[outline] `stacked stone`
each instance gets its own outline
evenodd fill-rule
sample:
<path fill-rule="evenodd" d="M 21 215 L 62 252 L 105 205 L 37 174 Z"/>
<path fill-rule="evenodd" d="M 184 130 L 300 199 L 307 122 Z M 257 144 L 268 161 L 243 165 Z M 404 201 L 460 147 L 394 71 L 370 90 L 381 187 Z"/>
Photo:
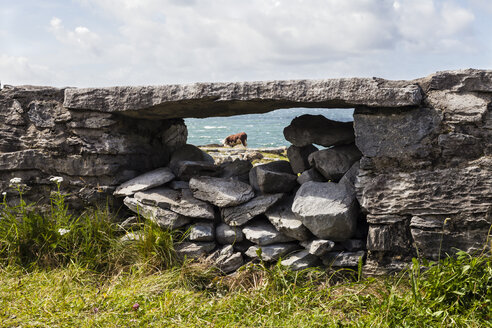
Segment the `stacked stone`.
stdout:
<path fill-rule="evenodd" d="M 183 229 L 187 231 L 187 240 L 174 246 L 178 254 L 190 258 L 205 257 L 226 273 L 234 271 L 247 261 L 260 260 L 271 263 L 282 259 L 282 264 L 296 270 L 319 265 L 351 267 L 356 266 L 364 255 L 362 240 L 354 239 L 359 211 L 359 206 L 355 198 L 354 182 L 357 175 L 359 154 L 353 143 L 327 149 L 337 161 L 330 167 L 323 158 L 325 150 L 313 152 L 303 152 L 302 147 L 292 146 L 289 150 L 290 161 L 277 161 L 255 166 L 246 160 L 237 160 L 216 165 L 209 155 L 193 145 L 184 145 L 172 154 L 169 166 L 152 171 L 124 183 L 115 192 L 115 196 L 125 196 L 124 202 L 130 210 L 154 222 L 164 229 Z M 299 158 L 303 163 L 303 175 L 315 173 L 322 178 L 317 181 L 301 181 L 302 175 L 297 176 Z M 342 139 L 353 141 L 353 130 L 349 124 L 340 123 L 352 133 L 352 138 L 344 136 L 350 133 L 342 132 Z M 337 182 L 328 182 L 328 177 Z M 298 153 L 295 148 L 302 149 Z"/>

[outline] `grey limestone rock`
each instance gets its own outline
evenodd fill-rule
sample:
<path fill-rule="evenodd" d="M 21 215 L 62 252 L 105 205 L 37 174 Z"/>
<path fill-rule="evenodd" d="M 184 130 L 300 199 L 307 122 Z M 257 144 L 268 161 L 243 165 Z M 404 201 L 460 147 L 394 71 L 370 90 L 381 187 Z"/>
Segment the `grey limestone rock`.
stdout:
<path fill-rule="evenodd" d="M 243 255 L 239 252 L 234 252 L 232 245 L 228 245 L 217 250 L 209 256 L 207 257 L 207 261 L 212 262 L 220 270 L 225 273 L 229 273 L 234 271 L 244 264 Z"/>
<path fill-rule="evenodd" d="M 259 246 L 255 245 L 248 248 L 248 250 L 244 253 L 249 257 L 255 259 L 259 258 L 257 253 L 261 253 L 261 258 L 263 261 L 270 262 L 276 261 L 280 258 L 285 256 L 295 250 L 300 248 L 297 243 L 281 243 L 279 244 L 275 244 L 264 246 Z"/>
<path fill-rule="evenodd" d="M 351 252 L 354 251 L 360 250 L 364 248 L 364 243 L 362 240 L 358 239 L 350 239 L 348 240 L 342 241 L 340 244 L 344 249 Z"/>
<path fill-rule="evenodd" d="M 233 161 L 224 162 L 220 165 L 221 171 L 220 178 L 229 178 L 236 179 L 245 183 L 249 183 L 249 173 L 253 166 L 250 161 L 237 159 Z"/>
<path fill-rule="evenodd" d="M 288 242 L 296 240 L 283 234 L 274 228 L 275 227 L 268 222 L 262 221 L 264 222 L 258 221 L 244 226 L 242 230 L 244 234 L 245 238 L 258 245 L 263 246 L 271 244 Z"/>
<path fill-rule="evenodd" d="M 325 182 L 328 180 L 323 176 L 314 168 L 311 168 L 301 173 L 297 178 L 297 182 L 301 185 L 305 183 L 310 181 L 321 182 Z"/>
<path fill-rule="evenodd" d="M 292 145 L 287 149 L 287 156 L 293 172 L 296 174 L 301 173 L 307 170 L 311 167 L 308 160 L 308 156 L 319 149 L 311 144 L 305 146 L 301 147 L 296 146 Z"/>
<path fill-rule="evenodd" d="M 222 208 L 221 211 L 222 217 L 225 223 L 232 226 L 240 226 L 251 220 L 254 217 L 264 213 L 268 210 L 269 207 L 273 205 L 283 197 L 283 194 L 271 194 L 269 195 L 260 195 L 241 205 Z"/>
<path fill-rule="evenodd" d="M 214 160 L 210 155 L 203 151 L 199 148 L 193 145 L 189 144 L 185 144 L 173 152 L 170 159 L 170 166 L 172 167 L 181 161 L 191 161 L 206 162 L 214 165 Z"/>
<path fill-rule="evenodd" d="M 323 264 L 327 266 L 338 267 L 357 267 L 360 260 L 364 258 L 366 252 L 362 251 L 358 251 L 356 252 L 330 252 L 321 257 Z"/>
<path fill-rule="evenodd" d="M 170 188 L 174 189 L 175 190 L 185 189 L 189 189 L 189 182 L 177 180 L 173 180 L 168 184 Z"/>
<path fill-rule="evenodd" d="M 176 190 L 165 187 L 160 187 L 136 193 L 134 197 L 143 203 L 158 206 L 165 209 L 169 209 L 175 212 L 188 217 L 210 219 L 214 219 L 215 215 L 213 207 L 209 204 L 203 201 L 194 198 L 190 190 L 188 189 Z"/>
<path fill-rule="evenodd" d="M 241 242 L 244 240 L 244 235 L 240 227 L 233 227 L 228 225 L 224 223 L 222 223 L 217 226 L 216 231 L 216 238 L 218 243 L 223 244 L 233 244 Z"/>
<path fill-rule="evenodd" d="M 317 256 L 321 256 L 332 250 L 335 246 L 335 242 L 328 240 L 324 240 L 320 239 L 318 240 L 314 240 L 301 242 L 301 246 L 303 246 L 309 253 Z"/>
<path fill-rule="evenodd" d="M 171 118 L 222 116 L 251 113 L 264 113 L 278 108 L 295 107 L 316 103 L 323 103 L 326 107 L 351 108 L 358 106 L 381 107 L 403 107 L 420 105 L 423 97 L 419 86 L 410 81 L 391 81 L 375 78 L 343 78 L 341 79 L 308 80 L 220 83 L 198 83 L 187 85 L 172 85 L 139 87 L 133 86 L 98 88 L 71 88 L 65 90 L 64 107 L 72 109 L 88 109 L 106 112 L 121 112 L 129 116 L 166 119 Z"/>
<path fill-rule="evenodd" d="M 114 193 L 115 196 L 130 196 L 139 191 L 143 191 L 149 189 L 162 185 L 174 179 L 174 175 L 169 168 L 165 167 L 166 168 L 161 168 L 145 173 L 134 178 L 124 183 L 118 187 Z"/>
<path fill-rule="evenodd" d="M 169 210 L 167 210 L 154 206 L 146 205 L 133 198 L 129 197 L 125 197 L 124 204 L 131 210 L 141 216 L 155 223 L 160 227 L 164 229 L 175 229 L 185 225 L 191 221 L 188 217 L 178 214 Z"/>
<path fill-rule="evenodd" d="M 288 267 L 292 270 L 296 271 L 305 269 L 311 267 L 316 266 L 320 261 L 318 257 L 310 253 L 306 250 L 303 250 L 290 255 L 281 261 L 281 265 Z"/>
<path fill-rule="evenodd" d="M 246 202 L 254 197 L 254 192 L 251 186 L 242 182 L 235 180 L 210 177 L 197 177 L 191 179 L 189 185 L 194 197 L 211 203 L 219 207 L 235 206 Z"/>
<path fill-rule="evenodd" d="M 213 242 L 182 242 L 175 245 L 175 250 L 178 256 L 183 257 L 194 259 L 198 258 L 203 257 L 212 251 L 217 245 Z"/>
<path fill-rule="evenodd" d="M 305 226 L 316 236 L 321 239 L 327 239 L 335 241 L 342 241 L 351 238 L 355 232 L 358 212 L 357 202 L 354 194 L 343 185 L 329 182 L 324 183 L 316 182 L 306 182 L 297 192 L 292 207 L 292 211 L 300 218 Z"/>
<path fill-rule="evenodd" d="M 356 162 L 361 158 L 361 153 L 354 144 L 349 145 L 339 146 L 322 150 L 312 153 L 309 157 L 309 161 L 313 167 L 314 167 L 328 180 L 338 181 L 352 166 Z"/>
<path fill-rule="evenodd" d="M 295 146 L 302 147 L 313 144 L 318 144 L 326 147 L 353 143 L 355 136 L 352 122 L 343 122 L 333 121 L 328 119 L 322 115 L 311 115 L 308 114 L 293 118 L 292 123 L 283 130 L 285 138 Z"/>
<path fill-rule="evenodd" d="M 215 233 L 215 228 L 213 223 L 211 223 L 199 222 L 192 225 L 189 229 L 189 240 L 194 241 L 214 241 Z"/>
<path fill-rule="evenodd" d="M 293 174 L 289 162 L 285 161 L 276 161 L 265 164 L 258 165 L 251 169 L 249 173 L 249 180 L 254 189 L 266 193 L 283 193 L 291 191 L 297 184 L 297 176 Z"/>
<path fill-rule="evenodd" d="M 276 229 L 286 235 L 300 241 L 303 241 L 308 239 L 312 236 L 308 229 L 303 225 L 301 220 L 292 212 L 293 197 L 285 197 L 284 199 L 271 207 L 267 210 L 265 214 L 268 219 L 273 225 Z"/>
<path fill-rule="evenodd" d="M 207 176 L 216 176 L 220 174 L 220 168 L 212 163 L 205 161 L 177 161 L 172 166 L 173 171 L 178 178 L 185 181 L 189 181 L 192 177 Z"/>

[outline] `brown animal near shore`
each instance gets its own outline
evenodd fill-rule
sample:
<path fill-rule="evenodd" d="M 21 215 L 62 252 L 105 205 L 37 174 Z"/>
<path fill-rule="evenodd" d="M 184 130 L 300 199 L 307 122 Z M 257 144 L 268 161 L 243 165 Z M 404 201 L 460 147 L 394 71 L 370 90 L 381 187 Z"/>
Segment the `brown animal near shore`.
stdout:
<path fill-rule="evenodd" d="M 235 146 L 241 144 L 245 147 L 247 146 L 247 135 L 245 132 L 241 132 L 236 134 L 230 135 L 224 139 L 222 143 L 223 143 L 224 146 L 234 147 Z"/>

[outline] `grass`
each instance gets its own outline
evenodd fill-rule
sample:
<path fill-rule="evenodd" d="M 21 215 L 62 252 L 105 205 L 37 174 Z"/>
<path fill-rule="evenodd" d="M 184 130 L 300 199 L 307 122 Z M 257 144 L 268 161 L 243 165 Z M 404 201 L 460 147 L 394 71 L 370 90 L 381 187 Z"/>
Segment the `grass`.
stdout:
<path fill-rule="evenodd" d="M 123 242 L 120 237 L 125 233 L 117 223 L 116 218 L 105 210 L 89 210 L 78 216 L 71 216 L 63 201 L 63 196 L 58 189 L 53 195 L 51 209 L 44 212 L 21 201 L 18 206 L 0 205 L 0 327 L 492 327 L 492 256 L 487 252 L 473 256 L 460 251 L 456 257 L 447 257 L 438 262 L 431 263 L 415 259 L 408 269 L 396 276 L 363 279 L 358 271 L 346 270 L 337 271 L 316 269 L 293 272 L 279 265 L 252 264 L 229 276 L 222 276 L 202 262 L 184 262 L 177 260 L 171 244 L 181 237 L 144 222 L 139 225 L 143 238 L 134 242 Z"/>

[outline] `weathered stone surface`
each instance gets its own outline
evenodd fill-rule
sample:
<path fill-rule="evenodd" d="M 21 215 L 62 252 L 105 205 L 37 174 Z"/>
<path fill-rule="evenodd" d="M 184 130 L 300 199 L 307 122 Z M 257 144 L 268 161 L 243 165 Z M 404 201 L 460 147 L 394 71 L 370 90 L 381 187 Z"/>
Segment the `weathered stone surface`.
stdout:
<path fill-rule="evenodd" d="M 199 222 L 192 225 L 189 229 L 189 240 L 194 241 L 214 241 L 215 233 L 215 228 L 213 223 L 211 223 Z"/>
<path fill-rule="evenodd" d="M 319 182 L 325 182 L 328 180 L 323 176 L 314 168 L 310 168 L 302 173 L 297 177 L 297 182 L 301 185 L 305 183 L 310 181 Z"/>
<path fill-rule="evenodd" d="M 320 145 L 327 147 L 337 145 L 349 144 L 354 142 L 354 131 L 352 122 L 339 122 L 330 120 L 322 115 L 312 115 L 306 114 L 293 119 L 290 125 L 283 129 L 285 138 L 295 146 L 301 147 L 310 145 L 314 143 Z"/>
<path fill-rule="evenodd" d="M 321 239 L 327 239 L 335 241 L 342 241 L 351 238 L 355 232 L 358 210 L 357 203 L 354 194 L 347 190 L 346 186 L 329 182 L 325 183 L 313 182 L 306 182 L 297 192 L 292 207 L 292 211 L 300 218 L 305 226 L 316 236 Z"/>
<path fill-rule="evenodd" d="M 358 181 L 358 177 L 360 166 L 359 160 L 352 165 L 352 166 L 343 176 L 340 180 L 339 183 L 344 185 L 350 190 L 354 193 L 356 192 L 356 185 Z"/>
<path fill-rule="evenodd" d="M 327 266 L 338 267 L 357 267 L 360 260 L 363 259 L 365 255 L 365 251 L 359 251 L 355 252 L 332 252 L 328 253 L 321 257 L 323 264 Z"/>
<path fill-rule="evenodd" d="M 244 235 L 240 227 L 233 227 L 222 223 L 217 226 L 216 231 L 216 238 L 218 243 L 223 244 L 233 244 L 242 242 L 244 239 Z"/>
<path fill-rule="evenodd" d="M 99 129 L 113 125 L 114 125 L 118 122 L 113 118 L 113 114 L 108 113 L 90 112 L 74 112 L 70 114 L 72 115 L 73 120 L 67 124 L 67 127 L 72 128 L 95 129 Z"/>
<path fill-rule="evenodd" d="M 309 161 L 313 167 L 315 167 L 326 179 L 331 180 L 338 181 L 352 166 L 356 162 L 361 158 L 361 153 L 353 143 L 352 145 L 339 146 L 314 152 L 309 157 Z"/>
<path fill-rule="evenodd" d="M 481 213 L 484 217 L 492 207 L 492 158 L 482 157 L 481 159 L 471 162 L 467 166 L 429 170 L 415 170 L 411 172 L 382 172 L 374 176 L 366 174 L 359 175 L 359 183 L 361 195 L 361 206 L 368 212 L 374 215 L 410 215 L 414 216 L 429 215 L 454 216 L 460 213 L 476 214 Z"/>
<path fill-rule="evenodd" d="M 423 99 L 419 86 L 409 81 L 391 81 L 375 78 L 351 78 L 343 79 L 281 81 L 224 83 L 197 83 L 189 85 L 169 85 L 161 86 L 66 89 L 64 107 L 72 109 L 90 109 L 105 112 L 121 112 L 127 115 L 151 118 L 176 118 L 222 116 L 252 113 L 262 113 L 281 108 L 311 106 L 352 108 L 358 106 L 381 107 L 402 107 L 419 105 Z"/>
<path fill-rule="evenodd" d="M 275 227 L 268 222 L 264 221 L 258 221 L 244 226 L 242 230 L 245 236 L 245 238 L 258 245 L 263 246 L 278 243 L 290 242 L 296 239 L 287 236 L 275 229 Z"/>
<path fill-rule="evenodd" d="M 292 170 L 288 161 L 276 161 L 265 164 L 258 165 L 251 169 L 249 173 L 249 180 L 254 189 L 266 193 L 283 193 L 291 191 L 297 184 L 297 176 L 293 174 Z"/>
<path fill-rule="evenodd" d="M 254 259 L 258 258 L 258 250 L 262 249 L 261 250 L 261 257 L 263 261 L 269 262 L 276 261 L 280 258 L 299 248 L 299 245 L 296 243 L 284 243 L 280 244 L 276 244 L 264 246 L 251 246 L 244 254 L 249 257 Z"/>
<path fill-rule="evenodd" d="M 216 246 L 216 244 L 212 242 L 183 242 L 175 245 L 175 250 L 178 256 L 185 257 L 193 259 L 196 259 L 204 256 L 211 252 Z"/>
<path fill-rule="evenodd" d="M 189 182 L 177 180 L 173 180 L 168 184 L 170 188 L 175 189 L 173 190 L 189 189 Z"/>
<path fill-rule="evenodd" d="M 332 241 L 319 239 L 321 240 L 317 240 L 307 241 L 301 242 L 301 246 L 303 246 L 309 253 L 317 256 L 321 256 L 332 250 L 335 246 L 335 243 Z"/>
<path fill-rule="evenodd" d="M 350 251 L 355 251 L 360 250 L 364 248 L 364 243 L 362 240 L 358 239 L 350 239 L 348 240 L 342 241 L 340 244 L 345 250 Z"/>
<path fill-rule="evenodd" d="M 199 148 L 193 145 L 189 144 L 185 144 L 173 152 L 170 159 L 170 167 L 174 167 L 178 162 L 183 161 L 208 162 L 206 163 L 214 164 L 213 158 L 205 152 Z"/>
<path fill-rule="evenodd" d="M 229 178 L 236 179 L 243 182 L 249 183 L 249 173 L 253 166 L 250 161 L 237 159 L 233 161 L 224 162 L 220 166 L 221 171 L 220 178 Z"/>
<path fill-rule="evenodd" d="M 428 76 L 428 77 L 418 80 L 418 81 L 425 91 L 437 90 L 446 90 L 458 92 L 492 92 L 492 70 L 464 69 L 460 70 L 444 71 L 437 72 Z"/>
<path fill-rule="evenodd" d="M 147 190 L 164 184 L 174 179 L 174 175 L 169 168 L 161 168 L 145 173 L 134 178 L 124 183 L 118 187 L 114 193 L 115 196 L 130 196 L 139 191 Z"/>
<path fill-rule="evenodd" d="M 167 125 L 163 127 L 163 132 L 161 137 L 162 143 L 166 145 L 171 153 L 178 149 L 186 144 L 188 133 L 187 128 L 185 124 L 183 119 L 171 119 L 166 121 Z"/>
<path fill-rule="evenodd" d="M 234 253 L 234 249 L 231 245 L 227 245 L 218 250 L 213 253 L 208 257 L 207 256 L 207 261 L 211 262 L 220 270 L 225 273 L 229 273 L 234 271 L 244 264 L 243 255 L 239 252 Z"/>
<path fill-rule="evenodd" d="M 178 178 L 185 181 L 189 181 L 192 177 L 209 176 L 215 176 L 219 175 L 220 171 L 219 172 L 219 167 L 209 162 L 203 161 L 177 161 L 172 167 L 173 171 Z"/>
<path fill-rule="evenodd" d="M 307 228 L 303 225 L 301 220 L 293 213 L 291 209 L 293 201 L 293 197 L 285 197 L 284 199 L 271 207 L 267 210 L 265 214 L 269 220 L 277 230 L 288 236 L 300 241 L 306 240 L 310 238 L 311 234 Z"/>
<path fill-rule="evenodd" d="M 381 225 L 369 225 L 367 240 L 367 249 L 371 251 L 401 252 L 408 253 L 412 248 L 409 230 L 406 221 L 396 223 Z"/>
<path fill-rule="evenodd" d="M 126 197 L 124 200 L 124 204 L 131 210 L 141 216 L 155 223 L 160 227 L 164 229 L 175 229 L 185 225 L 191 221 L 190 218 L 184 216 L 171 211 L 167 210 L 154 206 L 146 205 L 131 197 Z"/>
<path fill-rule="evenodd" d="M 438 131 L 442 116 L 440 112 L 434 109 L 424 108 L 419 108 L 386 115 L 380 112 L 357 108 L 354 114 L 354 125 L 356 138 L 355 143 L 364 156 L 371 157 L 378 157 L 403 158 L 415 156 L 422 157 L 428 156 L 432 147 L 431 142 L 434 134 Z"/>
<path fill-rule="evenodd" d="M 248 201 L 249 200 L 254 197 L 254 192 L 251 186 L 242 182 L 235 180 L 210 177 L 191 178 L 189 185 L 194 197 L 211 203 L 219 207 L 225 207 L 238 205 Z"/>
<path fill-rule="evenodd" d="M 299 147 L 292 145 L 287 149 L 287 156 L 293 172 L 296 174 L 301 173 L 307 170 L 311 167 L 308 160 L 308 156 L 319 149 L 311 144 L 301 147 Z"/>
<path fill-rule="evenodd" d="M 254 217 L 264 213 L 273 205 L 283 197 L 283 194 L 273 194 L 269 195 L 261 195 L 254 198 L 246 203 L 237 206 L 227 207 L 221 209 L 222 218 L 228 225 L 235 226 L 240 226 L 244 224 L 250 220 Z"/>
<path fill-rule="evenodd" d="M 59 123 L 69 121 L 71 118 L 70 112 L 59 103 L 55 101 L 34 101 L 29 105 L 29 109 L 27 112 L 29 119 L 36 127 L 41 128 L 53 128 L 55 125 L 55 123 Z"/>
<path fill-rule="evenodd" d="M 288 267 L 292 270 L 296 271 L 305 269 L 311 267 L 316 266 L 320 262 L 318 257 L 309 253 L 306 249 L 301 251 L 290 255 L 288 257 L 281 261 L 281 265 Z"/>
<path fill-rule="evenodd" d="M 179 214 L 194 218 L 213 219 L 215 218 L 214 210 L 211 205 L 203 201 L 194 198 L 190 190 L 186 189 L 179 191 L 165 187 L 160 187 L 141 192 L 137 192 L 134 197 L 141 202 L 146 204 L 158 206 L 165 209 L 168 209 Z"/>

